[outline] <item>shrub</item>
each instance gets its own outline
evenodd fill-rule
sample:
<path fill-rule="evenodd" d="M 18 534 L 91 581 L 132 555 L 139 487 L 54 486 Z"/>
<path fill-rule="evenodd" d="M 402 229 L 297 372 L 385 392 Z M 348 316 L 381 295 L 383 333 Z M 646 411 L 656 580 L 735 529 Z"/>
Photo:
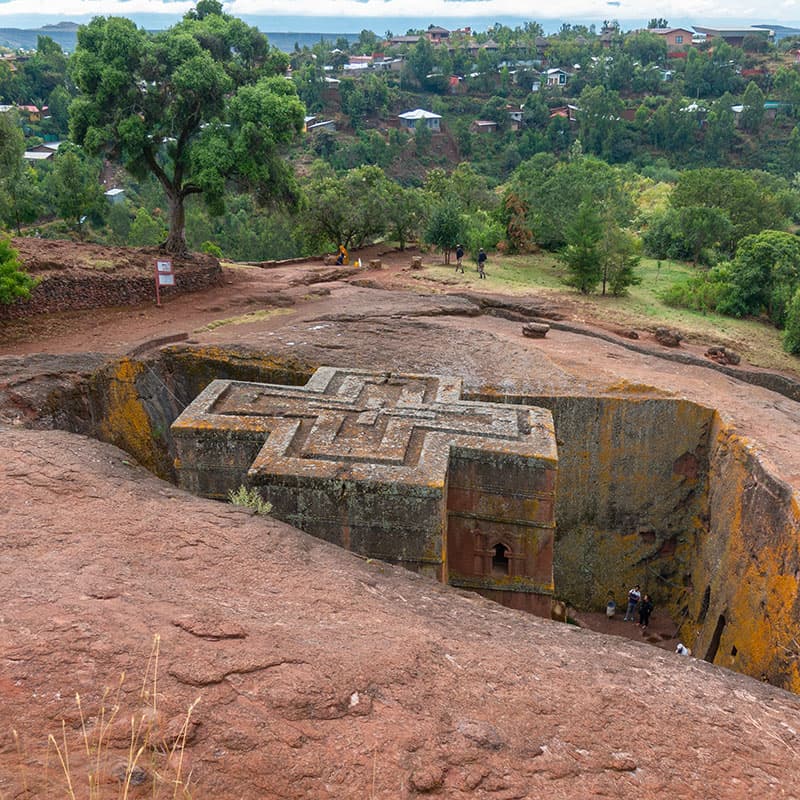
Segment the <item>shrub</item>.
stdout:
<path fill-rule="evenodd" d="M 220 247 L 212 241 L 207 240 L 202 243 L 201 248 L 201 252 L 211 255 L 219 259 L 220 259 L 224 256 Z"/>
<path fill-rule="evenodd" d="M 237 490 L 230 490 L 228 494 L 229 501 L 234 505 L 251 509 L 256 515 L 269 515 L 273 507 L 270 502 L 263 500 L 259 492 L 256 488 L 249 488 L 241 484 Z"/>
<path fill-rule="evenodd" d="M 786 317 L 786 323 L 783 335 L 783 349 L 790 354 L 800 354 L 800 287 L 795 292 L 787 310 Z"/>
<path fill-rule="evenodd" d="M 5 238 L 0 238 L 0 304 L 10 304 L 15 302 L 19 299 L 27 299 L 35 283 L 31 277 L 21 270 L 21 266 L 18 258 L 18 252 L 11 245 L 9 240 Z"/>
<path fill-rule="evenodd" d="M 722 309 L 731 302 L 731 294 L 732 288 L 728 279 L 730 266 L 726 263 L 685 280 L 674 284 L 661 294 L 661 298 L 666 305 L 673 307 L 682 307 L 704 312 L 717 310 L 724 313 Z"/>

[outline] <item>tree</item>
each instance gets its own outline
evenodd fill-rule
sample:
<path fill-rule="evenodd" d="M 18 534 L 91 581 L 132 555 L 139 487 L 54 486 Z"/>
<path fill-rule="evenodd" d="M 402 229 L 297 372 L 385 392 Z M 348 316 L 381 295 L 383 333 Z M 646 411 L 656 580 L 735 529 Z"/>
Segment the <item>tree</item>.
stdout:
<path fill-rule="evenodd" d="M 754 134 L 758 133 L 764 118 L 764 103 L 765 97 L 763 91 L 752 80 L 747 86 L 743 96 L 740 123 L 741 129 Z"/>
<path fill-rule="evenodd" d="M 690 252 L 695 266 L 699 263 L 705 248 L 718 246 L 729 237 L 732 225 L 728 215 L 720 208 L 704 206 L 688 206 L 678 209 L 677 222 L 677 231 Z"/>
<path fill-rule="evenodd" d="M 86 217 L 98 211 L 104 199 L 99 180 L 99 164 L 90 160 L 74 145 L 63 144 L 54 158 L 53 172 L 49 175 L 47 183 L 50 193 L 51 202 L 60 217 L 78 232 L 82 238 L 83 232 L 83 222 Z"/>
<path fill-rule="evenodd" d="M 780 327 L 786 322 L 787 309 L 800 283 L 800 239 L 789 233 L 773 230 L 765 230 L 758 234 L 745 237 L 739 244 L 731 268 L 729 280 L 730 290 L 725 298 L 717 306 L 722 313 L 738 316 L 757 314 L 765 311 L 774 324 Z"/>
<path fill-rule="evenodd" d="M 786 318 L 786 325 L 784 331 L 782 343 L 784 351 L 796 355 L 800 352 L 800 287 L 795 292 L 788 308 Z"/>
<path fill-rule="evenodd" d="M 733 98 L 727 91 L 721 98 L 714 103 L 706 121 L 706 128 L 704 141 L 706 153 L 712 160 L 722 159 L 729 154 L 735 140 L 735 120 L 732 108 Z"/>
<path fill-rule="evenodd" d="M 201 195 L 212 213 L 222 214 L 228 182 L 235 181 L 241 189 L 252 189 L 261 202 L 294 201 L 299 194 L 290 169 L 280 157 L 280 149 L 302 130 L 304 110 L 292 82 L 280 77 L 288 64 L 287 56 L 270 49 L 264 36 L 241 21 L 222 13 L 217 0 L 201 0 L 176 26 L 153 35 L 139 29 L 128 19 L 97 17 L 78 30 L 78 44 L 71 63 L 72 75 L 81 94 L 70 106 L 71 136 L 93 153 L 104 153 L 119 159 L 136 178 L 153 173 L 166 195 L 169 211 L 169 234 L 164 249 L 175 254 L 186 250 L 184 201 L 192 195 Z"/>
<path fill-rule="evenodd" d="M 604 226 L 602 241 L 602 294 L 606 295 L 607 286 L 613 296 L 620 296 L 626 294 L 629 286 L 641 284 L 641 277 L 636 274 L 635 269 L 641 261 L 641 242 L 637 237 L 621 228 L 612 221 L 608 221 Z"/>
<path fill-rule="evenodd" d="M 667 46 L 665 37 L 654 34 L 648 31 L 642 31 L 628 35 L 625 39 L 624 49 L 631 57 L 642 65 L 655 64 L 663 64 L 667 57 Z"/>
<path fill-rule="evenodd" d="M 15 228 L 20 236 L 22 223 L 34 221 L 38 213 L 40 195 L 31 169 L 24 162 L 23 155 L 25 148 L 24 137 L 15 112 L 0 113 L 0 219 L 6 226 Z"/>
<path fill-rule="evenodd" d="M 590 156 L 582 156 L 566 162 L 558 162 L 549 154 L 540 153 L 520 165 L 515 171 L 508 185 L 510 191 L 517 195 L 528 210 L 528 224 L 537 243 L 548 249 L 558 249 L 567 242 L 567 230 L 575 218 L 580 204 L 587 196 L 598 206 L 602 205 L 616 223 L 623 227 L 628 225 L 634 212 L 634 204 L 622 170 Z"/>
<path fill-rule="evenodd" d="M 425 231 L 425 239 L 428 243 L 438 247 L 444 252 L 445 264 L 450 264 L 450 252 L 459 242 L 465 238 L 466 229 L 460 205 L 451 199 L 443 199 L 432 208 Z"/>
<path fill-rule="evenodd" d="M 567 245 L 561 257 L 566 265 L 570 275 L 566 282 L 585 294 L 591 293 L 595 288 L 602 277 L 603 254 L 601 244 L 603 236 L 603 225 L 594 203 L 587 199 L 579 205 L 576 216 L 567 229 Z"/>
<path fill-rule="evenodd" d="M 624 105 L 617 91 L 607 90 L 600 85 L 586 88 L 580 94 L 578 120 L 580 127 L 581 142 L 585 150 L 608 159 L 612 152 L 615 139 L 619 134 L 622 125 L 621 116 Z"/>
<path fill-rule="evenodd" d="M 397 240 L 401 251 L 405 249 L 406 242 L 417 234 L 422 223 L 424 212 L 424 204 L 418 189 L 410 188 L 406 189 L 394 182 L 388 182 L 387 193 L 384 204 L 389 233 Z"/>
<path fill-rule="evenodd" d="M 8 238 L 0 238 L 0 304 L 10 304 L 19 299 L 27 299 L 35 283 L 31 277 L 22 271 L 18 256 L 18 252 L 12 248 Z"/>
<path fill-rule="evenodd" d="M 668 21 L 664 18 L 652 18 L 648 21 L 647 26 L 648 29 L 662 29 L 670 27 Z"/>
<path fill-rule="evenodd" d="M 361 246 L 386 231 L 386 203 L 391 191 L 391 183 L 378 166 L 363 166 L 338 175 L 329 168 L 318 166 L 316 174 L 309 183 L 302 215 L 303 225 L 310 236 L 327 237 L 329 243 L 335 245 L 343 244 L 347 248 Z"/>
<path fill-rule="evenodd" d="M 671 197 L 672 207 L 703 206 L 719 208 L 726 213 L 732 224 L 730 235 L 720 243 L 729 252 L 733 252 L 737 241 L 745 236 L 771 228 L 775 228 L 785 220 L 786 215 L 777 196 L 761 173 L 719 168 L 703 168 L 682 171 Z"/>

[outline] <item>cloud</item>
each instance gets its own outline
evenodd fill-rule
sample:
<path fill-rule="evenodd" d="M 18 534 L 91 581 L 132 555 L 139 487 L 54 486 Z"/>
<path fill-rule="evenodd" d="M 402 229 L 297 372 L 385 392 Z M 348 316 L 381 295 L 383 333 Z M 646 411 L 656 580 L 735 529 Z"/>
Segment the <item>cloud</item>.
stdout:
<path fill-rule="evenodd" d="M 477 13 L 483 18 L 523 18 L 538 20 L 601 20 L 613 17 L 628 20 L 641 19 L 646 20 L 656 14 L 667 17 L 673 25 L 725 20 L 734 25 L 748 19 L 755 23 L 776 21 L 790 24 L 800 17 L 797 0 L 782 0 L 770 6 L 769 15 L 765 18 L 763 7 L 747 0 L 675 0 L 655 8 L 651 0 L 621 0 L 618 6 L 609 7 L 607 0 L 562 0 L 556 5 L 525 6 L 524 15 L 518 0 L 420 0 L 231 0 L 225 3 L 225 10 L 237 16 L 312 18 L 329 17 L 340 19 L 344 28 L 359 29 L 358 19 L 407 18 L 447 24 L 448 19 L 468 19 Z M 195 4 L 195 0 L 59 0 L 55 3 L 46 3 L 41 0 L 0 0 L 0 22 L 11 17 L 32 17 L 50 22 L 73 18 L 84 19 L 97 15 L 117 14 L 134 17 L 140 15 L 171 17 L 176 20 Z"/>

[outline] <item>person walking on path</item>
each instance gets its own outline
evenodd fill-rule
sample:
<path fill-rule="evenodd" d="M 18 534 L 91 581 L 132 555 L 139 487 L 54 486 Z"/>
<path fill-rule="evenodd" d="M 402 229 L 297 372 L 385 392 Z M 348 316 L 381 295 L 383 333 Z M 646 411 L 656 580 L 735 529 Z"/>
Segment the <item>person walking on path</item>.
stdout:
<path fill-rule="evenodd" d="M 478 268 L 479 278 L 486 278 L 484 266 L 487 259 L 487 257 L 485 252 L 482 247 L 479 251 L 477 259 L 478 265 L 477 270 Z"/>
<path fill-rule="evenodd" d="M 643 631 L 643 635 L 648 628 L 650 616 L 654 607 L 654 605 L 648 594 L 644 594 L 639 605 L 639 624 Z"/>
<path fill-rule="evenodd" d="M 624 621 L 635 621 L 635 617 L 637 609 L 641 596 L 640 585 L 637 585 L 628 592 L 628 602 L 626 611 Z"/>
<path fill-rule="evenodd" d="M 456 250 L 456 273 L 460 272 L 464 275 L 464 270 L 462 261 L 464 254 L 464 249 L 462 244 L 458 244 Z"/>

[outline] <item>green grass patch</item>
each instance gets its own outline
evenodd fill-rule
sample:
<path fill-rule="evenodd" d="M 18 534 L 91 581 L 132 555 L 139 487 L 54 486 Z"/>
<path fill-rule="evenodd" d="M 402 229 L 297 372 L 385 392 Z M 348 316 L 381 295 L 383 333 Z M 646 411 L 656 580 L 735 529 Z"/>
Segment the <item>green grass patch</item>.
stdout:
<path fill-rule="evenodd" d="M 800 358 L 785 353 L 781 347 L 781 332 L 765 321 L 727 317 L 716 313 L 669 307 L 661 299 L 663 292 L 673 284 L 697 274 L 698 269 L 687 263 L 643 258 L 637 270 L 642 279 L 641 284 L 629 287 L 628 294 L 621 297 L 598 294 L 583 295 L 563 283 L 568 273 L 562 262 L 551 253 L 505 256 L 490 253 L 486 268 L 487 280 L 480 280 L 473 262 L 465 259 L 465 274 L 455 273 L 455 265 L 445 266 L 438 257 L 426 256 L 424 270 L 417 277 L 421 280 L 439 282 L 451 288 L 461 285 L 490 292 L 518 295 L 533 294 L 570 305 L 575 319 L 595 320 L 600 323 L 646 331 L 661 326 L 678 328 L 688 341 L 704 345 L 724 345 L 740 353 L 745 360 L 756 366 L 800 374 Z"/>

